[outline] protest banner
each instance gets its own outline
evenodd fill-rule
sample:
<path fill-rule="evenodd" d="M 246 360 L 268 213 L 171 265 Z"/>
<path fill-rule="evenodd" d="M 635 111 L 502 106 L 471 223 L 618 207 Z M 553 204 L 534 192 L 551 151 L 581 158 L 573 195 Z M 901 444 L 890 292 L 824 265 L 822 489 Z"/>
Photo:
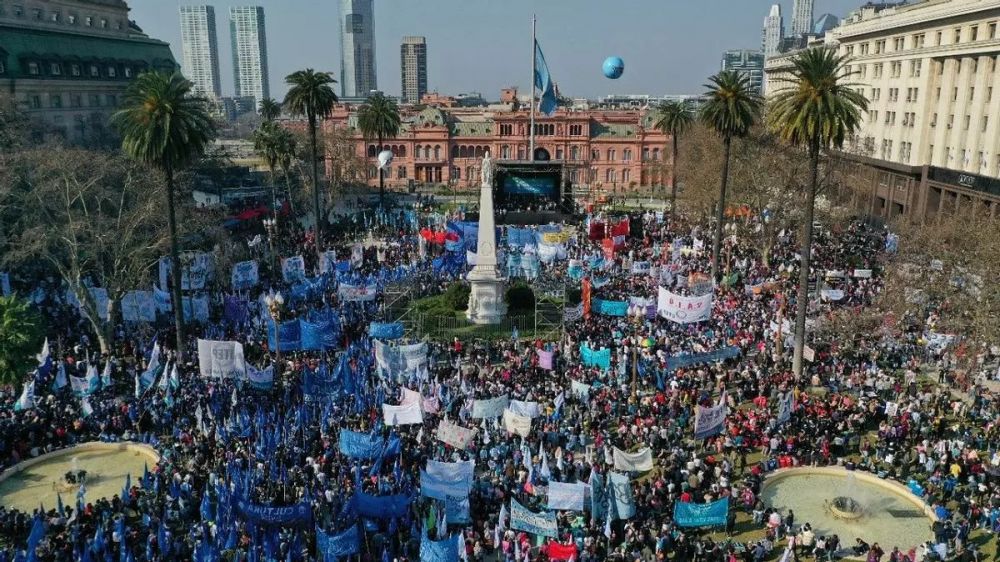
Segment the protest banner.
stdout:
<path fill-rule="evenodd" d="M 262 370 L 259 369 L 250 363 L 246 363 L 246 377 L 249 385 L 258 390 L 270 390 L 273 388 L 274 366 L 272 365 Z"/>
<path fill-rule="evenodd" d="M 452 535 L 445 539 L 434 541 L 425 532 L 421 534 L 419 557 L 420 562 L 459 562 L 458 545 L 458 535 Z"/>
<path fill-rule="evenodd" d="M 571 379 L 571 394 L 580 398 L 583 400 L 588 400 L 590 392 L 591 386 Z"/>
<path fill-rule="evenodd" d="M 242 344 L 234 341 L 221 341 L 198 339 L 198 351 L 200 372 L 202 376 L 216 378 L 236 377 L 241 378 L 245 377 L 247 372 Z"/>
<path fill-rule="evenodd" d="M 853 277 L 867 279 L 872 277 L 873 271 L 870 269 L 853 269 Z"/>
<path fill-rule="evenodd" d="M 316 527 L 316 545 L 317 555 L 320 555 L 323 560 L 336 560 L 341 557 L 348 557 L 360 552 L 360 537 L 357 524 L 355 523 L 345 530 L 338 533 L 327 533 L 320 528 Z"/>
<path fill-rule="evenodd" d="M 357 432 L 345 429 L 341 429 L 339 436 L 339 449 L 341 453 L 351 458 L 365 460 L 372 460 L 381 456 L 393 457 L 399 454 L 401 446 L 399 436 L 392 436 L 387 440 L 379 436 L 375 436 L 367 432 Z"/>
<path fill-rule="evenodd" d="M 231 285 L 234 290 L 245 290 L 256 286 L 259 281 L 258 263 L 254 260 L 249 260 L 236 263 L 232 266 L 231 281 Z"/>
<path fill-rule="evenodd" d="M 666 371 L 671 372 L 677 369 L 689 367 L 695 365 L 720 361 L 737 357 L 741 354 L 741 349 L 737 346 L 731 346 L 708 352 L 693 354 L 671 356 L 667 358 L 666 365 Z"/>
<path fill-rule="evenodd" d="M 442 419 L 437 428 L 437 439 L 453 447 L 463 450 L 467 450 L 472 444 L 478 431 L 477 429 L 468 429 L 453 423 L 446 419 Z"/>
<path fill-rule="evenodd" d="M 428 362 L 427 353 L 428 348 L 426 343 L 403 345 L 390 345 L 376 339 L 375 344 L 376 362 L 379 374 L 397 381 L 416 374 L 423 379 L 426 375 Z"/>
<path fill-rule="evenodd" d="M 565 483 L 550 481 L 548 488 L 548 509 L 553 510 L 564 510 L 583 511 L 584 507 L 585 495 L 588 485 L 584 483 Z"/>
<path fill-rule="evenodd" d="M 698 406 L 695 422 L 694 433 L 694 437 L 699 440 L 707 438 L 720 433 L 723 428 L 727 412 L 727 405 L 723 402 L 710 407 Z"/>
<path fill-rule="evenodd" d="M 509 405 L 509 398 L 505 396 L 498 397 L 484 400 L 476 400 L 473 402 L 472 417 L 477 419 L 486 418 L 496 418 L 502 415 Z"/>
<path fill-rule="evenodd" d="M 404 328 L 402 324 L 398 322 L 387 323 L 377 322 L 371 322 L 369 326 L 369 335 L 373 338 L 385 340 L 392 340 L 402 338 L 404 334 Z"/>
<path fill-rule="evenodd" d="M 421 407 L 419 403 L 414 403 L 400 406 L 386 404 L 382 404 L 383 416 L 384 425 L 389 426 L 406 425 L 419 424 L 423 422 Z"/>
<path fill-rule="evenodd" d="M 157 306 L 154 295 L 152 291 L 128 291 L 121 299 L 121 311 L 123 320 L 127 322 L 145 322 L 150 323 L 156 321 Z"/>
<path fill-rule="evenodd" d="M 683 527 L 725 526 L 729 508 L 729 498 L 724 498 L 707 504 L 696 504 L 688 502 L 675 502 L 673 518 L 677 525 Z"/>
<path fill-rule="evenodd" d="M 699 296 L 689 297 L 675 294 L 659 286 L 657 309 L 659 313 L 663 318 L 682 324 L 704 321 L 709 319 L 712 311 L 713 296 L 712 292 Z"/>
<path fill-rule="evenodd" d="M 510 525 L 512 529 L 518 530 L 538 535 L 557 538 L 557 527 L 555 512 L 535 513 L 524 507 L 514 499 L 510 499 L 510 515 L 511 513 Z"/>
<path fill-rule="evenodd" d="M 535 418 L 541 415 L 540 407 L 537 402 L 531 402 L 515 400 L 510 400 L 508 408 L 510 410 L 516 414 L 530 418 Z"/>
<path fill-rule="evenodd" d="M 635 453 L 628 453 L 615 447 L 613 451 L 614 469 L 629 472 L 645 472 L 653 469 L 653 462 L 651 449 L 645 448 Z"/>
<path fill-rule="evenodd" d="M 611 350 L 607 348 L 595 351 L 588 347 L 586 343 L 580 343 L 580 349 L 581 361 L 585 366 L 592 367 L 598 367 L 604 370 L 610 369 Z"/>
<path fill-rule="evenodd" d="M 546 370 L 553 370 L 553 352 L 539 349 L 537 350 L 538 360 L 538 364 L 539 368 Z"/>
<path fill-rule="evenodd" d="M 594 313 L 608 316 L 621 317 L 626 316 L 628 309 L 628 301 L 612 301 L 594 298 L 592 301 L 592 310 Z"/>
<path fill-rule="evenodd" d="M 412 500 L 410 494 L 401 494 L 386 496 L 378 496 L 370 495 L 357 490 L 351 500 L 354 509 L 358 515 L 374 519 L 387 520 L 404 517 L 410 512 L 409 507 Z"/>
<path fill-rule="evenodd" d="M 794 407 L 794 392 L 790 391 L 786 391 L 784 396 L 779 397 L 778 408 L 778 413 L 776 419 L 776 421 L 779 426 L 789 421 Z"/>
<path fill-rule="evenodd" d="M 508 409 L 503 411 L 504 428 L 510 433 L 519 435 L 523 437 L 528 437 L 531 431 L 531 418 L 526 416 L 522 416 L 515 413 Z"/>
<path fill-rule="evenodd" d="M 613 519 L 620 519 L 625 520 L 630 519 L 636 515 L 636 509 L 631 482 L 628 476 L 611 471 L 608 475 L 608 490 L 612 500 L 610 504 L 614 512 L 608 515 Z"/>
<path fill-rule="evenodd" d="M 301 282 L 306 278 L 304 258 L 300 255 L 282 259 L 282 273 L 284 281 L 290 283 L 297 283 Z"/>
<path fill-rule="evenodd" d="M 342 283 L 338 285 L 338 295 L 341 300 L 347 302 L 352 302 L 371 301 L 375 299 L 377 295 L 377 285 L 353 285 Z"/>
<path fill-rule="evenodd" d="M 241 493 L 237 492 L 232 498 L 237 511 L 249 522 L 257 525 L 272 526 L 284 526 L 288 527 L 295 526 L 306 526 L 312 522 L 312 508 L 310 502 L 304 501 L 288 506 L 278 507 L 254 503 Z"/>

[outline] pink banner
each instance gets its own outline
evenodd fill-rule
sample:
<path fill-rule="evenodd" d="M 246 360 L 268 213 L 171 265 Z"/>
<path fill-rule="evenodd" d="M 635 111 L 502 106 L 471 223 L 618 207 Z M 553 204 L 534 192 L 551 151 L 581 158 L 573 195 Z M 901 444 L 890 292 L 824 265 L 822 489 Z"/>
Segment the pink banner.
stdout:
<path fill-rule="evenodd" d="M 538 350 L 537 352 L 539 360 L 539 365 L 542 369 L 549 370 L 553 369 L 553 351 Z"/>

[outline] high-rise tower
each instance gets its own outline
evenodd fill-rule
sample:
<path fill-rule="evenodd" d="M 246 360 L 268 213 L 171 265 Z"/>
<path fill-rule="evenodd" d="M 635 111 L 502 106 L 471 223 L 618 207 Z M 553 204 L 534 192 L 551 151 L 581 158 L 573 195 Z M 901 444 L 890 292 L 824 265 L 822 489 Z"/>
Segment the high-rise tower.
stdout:
<path fill-rule="evenodd" d="M 425 36 L 408 36 L 403 38 L 400 49 L 401 59 L 401 69 L 402 101 L 408 103 L 418 103 L 427 91 L 427 49 Z"/>
<path fill-rule="evenodd" d="M 182 72 L 193 84 L 196 92 L 202 95 L 217 98 L 221 96 L 217 34 L 214 6 L 181 6 L 180 11 L 182 47 Z"/>
<path fill-rule="evenodd" d="M 812 33 L 813 15 L 815 0 L 794 0 L 791 27 L 791 34 L 795 36 Z"/>
<path fill-rule="evenodd" d="M 783 37 L 783 22 L 780 5 L 775 4 L 771 6 L 769 15 L 764 20 L 762 35 L 762 47 L 765 57 L 770 57 L 779 53 Z"/>
<path fill-rule="evenodd" d="M 340 0 L 340 21 L 339 28 L 341 48 L 341 73 L 340 78 L 342 97 L 364 97 L 377 88 L 376 69 L 376 52 L 374 30 L 374 13 L 373 0 Z"/>
<path fill-rule="evenodd" d="M 230 24 L 234 75 L 235 97 L 253 97 L 255 108 L 264 99 L 270 97 L 264 9 L 256 6 L 246 6 L 230 8 Z"/>

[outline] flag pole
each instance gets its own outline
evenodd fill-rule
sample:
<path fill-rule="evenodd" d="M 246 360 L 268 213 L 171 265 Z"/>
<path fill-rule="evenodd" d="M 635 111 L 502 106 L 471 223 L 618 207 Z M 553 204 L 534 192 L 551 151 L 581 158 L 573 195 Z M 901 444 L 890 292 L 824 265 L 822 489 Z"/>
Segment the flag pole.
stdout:
<path fill-rule="evenodd" d="M 536 53 L 537 49 L 536 36 L 536 18 L 534 13 L 532 19 L 532 35 L 531 58 L 531 64 L 532 74 L 530 84 L 531 84 L 530 109 L 529 144 L 529 151 L 528 160 L 534 162 L 535 140 L 535 87 L 536 65 Z"/>

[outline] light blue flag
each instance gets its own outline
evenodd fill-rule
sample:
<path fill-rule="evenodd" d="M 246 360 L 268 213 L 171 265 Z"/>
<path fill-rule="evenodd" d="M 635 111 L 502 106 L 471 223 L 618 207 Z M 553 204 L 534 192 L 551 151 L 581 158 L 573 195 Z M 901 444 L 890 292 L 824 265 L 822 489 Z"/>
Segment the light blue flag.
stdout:
<path fill-rule="evenodd" d="M 544 56 L 536 39 L 535 44 L 535 87 L 541 91 L 538 109 L 544 114 L 549 115 L 554 113 L 557 107 L 557 100 L 555 95 L 554 88 Z"/>

